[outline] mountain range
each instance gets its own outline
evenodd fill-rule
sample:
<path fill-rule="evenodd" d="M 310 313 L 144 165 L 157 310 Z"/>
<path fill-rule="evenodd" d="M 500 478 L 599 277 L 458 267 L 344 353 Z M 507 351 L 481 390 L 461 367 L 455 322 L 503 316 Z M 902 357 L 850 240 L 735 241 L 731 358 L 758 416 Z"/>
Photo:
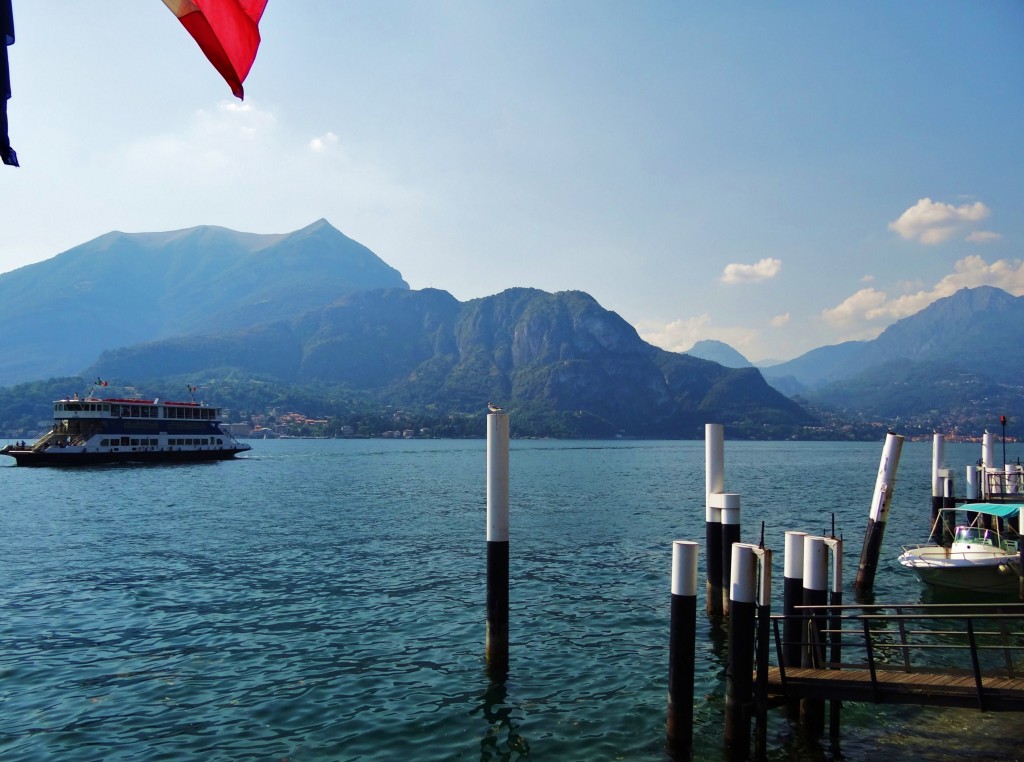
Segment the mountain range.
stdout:
<path fill-rule="evenodd" d="M 23 385 L 0 390 L 0 422 L 41 415 L 23 399 L 34 394 L 44 408 L 60 379 L 40 388 L 40 379 L 103 377 L 156 392 L 169 385 L 200 382 L 218 390 L 218 404 L 258 408 L 261 398 L 308 407 L 319 415 L 335 415 L 340 404 L 427 411 L 439 421 L 456 414 L 477 414 L 488 400 L 516 409 L 521 433 L 596 436 L 700 437 L 704 422 L 725 422 L 737 436 L 821 436 L 823 424 L 849 431 L 849 423 L 929 427 L 982 426 L 1004 414 L 1024 419 L 1023 359 L 1016 355 L 1011 339 L 1024 327 L 1024 299 L 989 286 L 962 290 L 890 326 L 875 340 L 817 348 L 794 360 L 758 369 L 724 342 L 702 341 L 687 353 L 671 353 L 645 343 L 630 325 L 581 291 L 550 293 L 521 287 L 462 303 L 441 289 L 411 290 L 396 270 L 322 219 L 300 230 L 282 235 L 259 235 L 206 226 L 164 233 L 109 233 L 48 260 L 0 275 L 0 316 L 17 329 L 0 335 L 0 385 Z"/>
<path fill-rule="evenodd" d="M 242 233 L 211 225 L 163 233 L 133 233 L 111 232 L 52 258 L 0 275 L 0 323 L 15 328 L 0 335 L 0 385 L 80 372 L 104 350 L 162 338 L 251 328 L 298 314 L 312 306 L 321 306 L 356 290 L 379 288 L 409 289 L 401 275 L 365 247 L 343 235 L 323 219 L 293 233 L 278 235 Z"/>
<path fill-rule="evenodd" d="M 0 337 L 0 380 L 7 383 L 74 374 L 155 390 L 194 382 L 217 392 L 219 404 L 252 407 L 254 384 L 290 390 L 321 415 L 336 414 L 341 403 L 430 411 L 439 420 L 457 412 L 481 415 L 490 400 L 514 410 L 519 433 L 594 436 L 699 437 L 706 421 L 725 422 L 736 436 L 795 436 L 818 419 L 771 387 L 754 368 L 731 369 L 714 362 L 662 350 L 642 341 L 632 326 L 582 292 L 549 293 L 520 287 L 463 303 L 440 289 L 411 290 L 396 271 L 322 220 L 288 235 L 260 236 L 204 226 L 174 233 L 108 234 L 41 263 L 0 276 L 0 297 L 18 294 L 19 333 Z M 5 396 L 12 406 L 28 391 L 18 386 Z"/>
<path fill-rule="evenodd" d="M 979 429 L 998 422 L 1001 413 L 1024 421 L 1024 359 L 1013 350 L 1013 337 L 1024 332 L 1024 299 L 992 286 L 962 289 L 889 326 L 875 340 L 849 342 L 818 348 L 787 362 L 759 368 L 768 382 L 784 394 L 838 413 L 850 420 L 870 418 L 890 422 L 898 420 L 924 428 L 965 426 Z M 746 359 L 726 344 L 713 350 L 735 367 Z M 708 356 L 703 341 L 688 352 Z"/>

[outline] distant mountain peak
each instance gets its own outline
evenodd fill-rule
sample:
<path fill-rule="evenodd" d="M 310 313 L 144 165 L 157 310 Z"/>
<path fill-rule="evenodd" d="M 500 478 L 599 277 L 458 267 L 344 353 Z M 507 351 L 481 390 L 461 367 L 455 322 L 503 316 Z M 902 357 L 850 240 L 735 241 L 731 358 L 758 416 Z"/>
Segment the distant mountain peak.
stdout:
<path fill-rule="evenodd" d="M 684 353 L 698 358 L 712 361 L 729 368 L 741 368 L 752 367 L 752 363 L 739 352 L 726 343 L 716 340 L 701 340 Z"/>

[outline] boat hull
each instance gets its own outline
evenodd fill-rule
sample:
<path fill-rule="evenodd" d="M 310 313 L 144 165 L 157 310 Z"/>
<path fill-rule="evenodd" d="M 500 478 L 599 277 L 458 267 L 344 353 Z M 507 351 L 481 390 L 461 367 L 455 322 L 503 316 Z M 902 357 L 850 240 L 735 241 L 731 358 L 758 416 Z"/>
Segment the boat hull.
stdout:
<path fill-rule="evenodd" d="M 231 459 L 240 453 L 249 451 L 249 447 L 199 450 L 160 450 L 117 452 L 97 452 L 67 451 L 55 448 L 39 452 L 28 450 L 17 450 L 5 449 L 4 454 L 13 458 L 17 466 L 30 467 L 70 467 L 100 465 L 108 464 L 205 462 Z"/>
<path fill-rule="evenodd" d="M 1018 556 L 1003 554 L 950 554 L 949 550 L 938 546 L 928 546 L 904 552 L 898 559 L 901 564 L 913 570 L 921 581 L 938 588 L 985 593 L 1013 593 L 1018 591 L 1020 583 L 1020 561 Z"/>

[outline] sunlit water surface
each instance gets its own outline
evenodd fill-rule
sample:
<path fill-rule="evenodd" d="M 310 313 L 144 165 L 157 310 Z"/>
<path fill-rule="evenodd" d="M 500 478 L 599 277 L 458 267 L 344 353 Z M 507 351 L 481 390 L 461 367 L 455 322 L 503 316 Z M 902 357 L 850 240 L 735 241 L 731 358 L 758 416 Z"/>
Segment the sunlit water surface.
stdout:
<path fill-rule="evenodd" d="M 0 760 L 68 759 L 487 760 L 663 760 L 672 541 L 704 537 L 704 442 L 513 442 L 511 454 L 511 646 L 508 679 L 491 681 L 485 662 L 485 445 L 484 441 L 290 440 L 257 442 L 248 457 L 215 464 L 74 469 L 0 468 Z M 834 511 L 837 532 L 846 538 L 847 597 L 855 571 L 883 444 L 726 442 L 726 488 L 742 494 L 743 540 L 756 543 L 764 521 L 767 545 L 777 550 L 775 595 L 780 596 L 784 531 L 829 532 Z M 1017 716 L 857 705 L 845 708 L 841 746 L 806 746 L 781 715 L 773 714 L 769 742 L 773 759 L 1015 759 L 1024 734 Z M 906 443 L 875 589 L 879 602 L 927 602 L 928 591 L 894 562 L 901 544 L 926 539 L 930 497 L 931 444 Z M 725 632 L 699 615 L 695 742 L 697 759 L 721 759 Z M 946 461 L 958 474 L 980 454 L 976 445 L 946 445 Z"/>

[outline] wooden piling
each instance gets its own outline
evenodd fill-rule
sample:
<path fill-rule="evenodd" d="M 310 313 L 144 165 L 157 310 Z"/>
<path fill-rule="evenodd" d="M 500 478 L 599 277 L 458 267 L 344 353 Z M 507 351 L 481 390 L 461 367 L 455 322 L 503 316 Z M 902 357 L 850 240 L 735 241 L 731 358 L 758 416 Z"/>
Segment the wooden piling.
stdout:
<path fill-rule="evenodd" d="M 943 488 L 943 480 L 940 472 L 943 467 L 944 453 L 944 436 L 936 431 L 933 436 L 932 471 L 931 510 L 929 527 L 930 541 L 936 541 L 937 521 L 942 506 Z"/>
<path fill-rule="evenodd" d="M 668 695 L 667 722 L 666 728 L 668 748 L 676 760 L 689 759 L 692 754 L 692 738 L 694 694 L 696 634 L 697 583 L 698 575 L 698 547 L 696 542 L 675 541 L 673 545 Z"/>

